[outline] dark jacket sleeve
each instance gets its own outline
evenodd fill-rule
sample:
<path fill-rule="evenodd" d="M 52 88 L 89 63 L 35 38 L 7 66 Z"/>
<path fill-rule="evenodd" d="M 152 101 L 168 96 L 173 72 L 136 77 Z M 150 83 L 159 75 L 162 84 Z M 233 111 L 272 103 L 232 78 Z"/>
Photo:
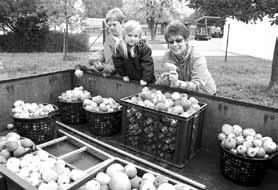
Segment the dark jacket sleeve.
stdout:
<path fill-rule="evenodd" d="M 124 63 L 124 59 L 121 53 L 120 54 L 120 50 L 117 46 L 116 51 L 116 52 L 112 57 L 114 64 L 116 72 L 117 73 L 121 75 L 122 76 L 127 76 L 127 74 L 125 70 Z"/>
<path fill-rule="evenodd" d="M 152 56 L 152 51 L 148 45 L 144 43 L 140 46 L 138 48 L 140 56 L 140 63 L 142 67 L 142 80 L 143 80 L 149 83 L 152 82 L 154 82 L 154 64 Z"/>

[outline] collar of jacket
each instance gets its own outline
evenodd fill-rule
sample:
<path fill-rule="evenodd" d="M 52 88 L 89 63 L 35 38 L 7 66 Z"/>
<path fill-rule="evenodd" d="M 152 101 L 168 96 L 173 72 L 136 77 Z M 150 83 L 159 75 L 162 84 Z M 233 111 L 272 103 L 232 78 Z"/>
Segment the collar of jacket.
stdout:
<path fill-rule="evenodd" d="M 177 63 L 180 65 L 183 65 L 187 63 L 193 50 L 193 47 L 188 44 L 187 45 L 186 51 L 185 51 L 182 56 L 178 56 L 176 55 L 171 51 L 170 50 L 170 55 L 176 62 Z"/>

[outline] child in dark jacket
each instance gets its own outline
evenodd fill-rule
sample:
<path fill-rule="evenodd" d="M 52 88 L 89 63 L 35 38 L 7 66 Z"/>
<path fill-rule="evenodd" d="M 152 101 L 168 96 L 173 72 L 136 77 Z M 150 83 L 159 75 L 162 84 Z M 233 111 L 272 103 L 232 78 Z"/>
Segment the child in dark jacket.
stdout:
<path fill-rule="evenodd" d="M 131 80 L 141 81 L 140 82 L 141 85 L 146 85 L 149 83 L 155 83 L 154 70 L 154 65 L 153 60 L 151 56 L 152 52 L 150 48 L 141 37 L 142 33 L 142 29 L 140 25 L 137 21 L 131 20 L 124 24 L 123 38 L 116 47 L 116 53 L 113 57 L 113 61 L 115 66 L 116 72 L 122 76 L 124 81 L 128 82 Z"/>

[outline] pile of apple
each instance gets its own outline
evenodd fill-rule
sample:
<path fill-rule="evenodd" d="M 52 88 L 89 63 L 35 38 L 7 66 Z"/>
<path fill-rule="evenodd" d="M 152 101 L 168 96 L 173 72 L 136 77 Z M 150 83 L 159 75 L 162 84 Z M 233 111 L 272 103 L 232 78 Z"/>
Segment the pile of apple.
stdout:
<path fill-rule="evenodd" d="M 33 150 L 34 146 L 34 145 L 33 141 L 27 138 L 20 137 L 20 135 L 14 132 L 10 132 L 5 136 L 0 136 L 0 164 L 6 164 L 7 160 L 11 157 L 20 157 L 30 150 Z"/>
<path fill-rule="evenodd" d="M 120 110 L 121 108 L 120 104 L 116 102 L 113 98 L 103 98 L 103 97 L 99 95 L 94 97 L 93 97 L 90 99 L 85 99 L 83 102 L 83 106 L 85 109 L 86 110 L 94 112 L 112 112 Z"/>
<path fill-rule="evenodd" d="M 34 153 L 30 153 L 25 155 L 20 159 L 15 157 L 9 158 L 6 164 L 7 169 L 8 169 L 15 173 L 22 178 L 40 190 L 50 190 L 65 189 L 69 187 L 71 183 L 80 179 L 85 175 L 85 172 L 77 169 L 72 169 L 68 167 L 64 161 L 50 156 L 46 151 L 40 149 Z"/>
<path fill-rule="evenodd" d="M 242 127 L 238 125 L 234 125 L 224 124 L 222 127 L 221 133 L 218 134 L 218 140 L 220 140 L 223 147 L 238 155 L 244 156 L 252 158 L 268 158 L 269 156 L 277 151 L 277 145 L 273 140 L 271 137 L 263 136 L 255 131 L 254 129 L 250 128 L 243 129 Z"/>
<path fill-rule="evenodd" d="M 91 95 L 89 91 L 85 90 L 84 89 L 81 85 L 80 87 L 76 87 L 72 90 L 67 90 L 67 91 L 62 93 L 58 98 L 64 101 L 70 102 L 81 101 L 82 101 L 91 97 Z"/>
<path fill-rule="evenodd" d="M 173 185 L 169 183 L 168 179 L 164 176 L 160 175 L 156 176 L 151 173 L 145 173 L 141 176 L 138 176 L 137 168 L 133 164 L 128 164 L 124 166 L 119 163 L 114 163 L 107 167 L 106 172 L 101 172 L 97 173 L 95 179 L 89 181 L 79 189 L 84 190 L 188 190 L 191 188 L 184 184 L 179 184 Z"/>
<path fill-rule="evenodd" d="M 45 104 L 29 103 L 25 103 L 25 102 L 21 100 L 18 100 L 14 102 L 12 112 L 14 117 L 19 118 L 36 118 L 44 116 L 46 116 L 50 113 L 56 110 L 55 109 L 52 104 Z"/>
<path fill-rule="evenodd" d="M 188 117 L 197 111 L 200 110 L 200 106 L 197 99 L 193 97 L 189 98 L 187 94 L 185 93 L 181 93 L 177 92 L 169 93 L 170 92 L 163 93 L 159 90 L 153 89 L 149 89 L 148 87 L 144 87 L 138 96 L 131 97 L 130 99 L 125 100 L 125 101 L 138 105 L 158 110 L 163 111 L 177 115 L 183 116 L 184 117 Z"/>

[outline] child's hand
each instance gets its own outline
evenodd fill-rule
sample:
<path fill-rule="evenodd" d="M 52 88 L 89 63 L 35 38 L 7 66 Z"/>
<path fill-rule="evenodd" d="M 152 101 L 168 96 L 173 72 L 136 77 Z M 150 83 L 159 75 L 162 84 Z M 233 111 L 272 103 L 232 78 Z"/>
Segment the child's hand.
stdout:
<path fill-rule="evenodd" d="M 76 69 L 74 73 L 77 78 L 81 78 L 82 77 L 84 72 L 82 70 L 78 69 Z"/>
<path fill-rule="evenodd" d="M 130 80 L 128 76 L 124 76 L 123 79 L 123 81 L 127 82 L 131 81 Z"/>
<path fill-rule="evenodd" d="M 110 75 L 115 71 L 115 69 L 113 65 L 111 64 L 104 64 L 104 68 L 102 72 L 103 73 Z"/>
<path fill-rule="evenodd" d="M 147 85 L 147 82 L 143 80 L 140 80 L 140 85 L 144 86 Z"/>

